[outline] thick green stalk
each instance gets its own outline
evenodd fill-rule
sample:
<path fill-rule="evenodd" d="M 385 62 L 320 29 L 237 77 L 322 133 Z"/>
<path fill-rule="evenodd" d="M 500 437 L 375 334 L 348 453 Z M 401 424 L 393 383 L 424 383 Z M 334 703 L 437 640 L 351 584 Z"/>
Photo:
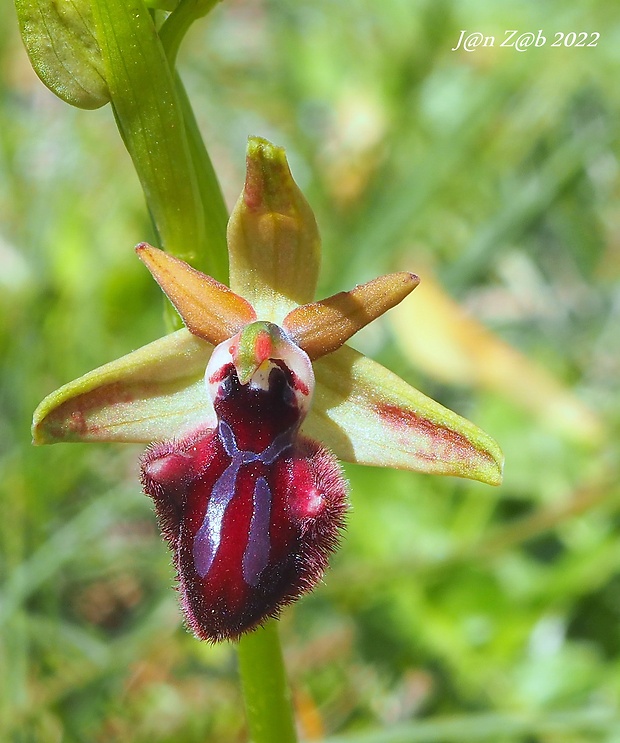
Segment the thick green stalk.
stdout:
<path fill-rule="evenodd" d="M 217 176 L 196 121 L 193 110 L 180 77 L 177 74 L 177 91 L 185 124 L 190 154 L 196 173 L 198 190 L 202 203 L 205 226 L 204 244 L 209 256 L 209 274 L 222 283 L 227 284 L 229 279 L 226 234 L 228 219 L 228 212 Z"/>
<path fill-rule="evenodd" d="M 239 669 L 250 735 L 252 743 L 296 743 L 297 739 L 294 718 L 279 638 L 277 621 L 272 619 L 259 629 L 243 636 L 238 644 Z"/>
<path fill-rule="evenodd" d="M 165 21 L 160 30 L 160 37 L 172 68 L 175 63 L 177 52 L 186 33 L 195 20 L 207 14 L 220 0 L 180 0 L 179 4 Z"/>
<path fill-rule="evenodd" d="M 118 127 L 138 174 L 163 248 L 223 282 L 227 281 L 226 225 L 228 216 L 221 190 L 181 81 L 174 71 L 175 56 L 183 35 L 192 21 L 204 14 L 215 4 L 215 0 L 184 0 L 165 23 L 159 36 L 143 0 L 92 0 L 93 13 L 105 74 Z"/>
<path fill-rule="evenodd" d="M 149 208 L 163 247 L 171 253 L 209 272 L 209 256 L 204 244 L 205 232 L 203 209 L 175 80 L 151 17 L 142 0 L 92 0 L 93 17 L 112 103 L 121 134 L 132 159 L 143 188 Z"/>

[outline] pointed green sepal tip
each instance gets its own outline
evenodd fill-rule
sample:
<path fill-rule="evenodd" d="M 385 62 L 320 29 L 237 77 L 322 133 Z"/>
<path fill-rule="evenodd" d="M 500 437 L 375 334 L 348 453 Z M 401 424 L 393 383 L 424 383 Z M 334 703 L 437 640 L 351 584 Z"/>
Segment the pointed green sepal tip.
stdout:
<path fill-rule="evenodd" d="M 34 413 L 32 429 L 33 443 L 37 445 L 65 442 L 149 442 L 182 436 L 185 432 L 208 424 L 214 417 L 213 409 L 204 388 L 203 375 L 212 351 L 212 346 L 191 334 L 188 330 L 182 329 L 88 373 L 52 393 L 42 401 Z"/>
<path fill-rule="evenodd" d="M 104 67 L 100 49 L 95 34 L 91 5 L 88 0 L 74 0 L 70 2 L 54 0 L 14 0 L 23 41 L 34 70 L 45 85 L 60 98 L 70 104 L 83 109 L 95 109 L 107 103 L 110 97 L 104 74 Z"/>
<path fill-rule="evenodd" d="M 293 178 L 283 149 L 257 137 L 251 137 L 248 142 L 246 161 L 246 177 L 243 191 L 232 213 L 228 227 L 231 289 L 244 297 L 256 308 L 259 318 L 280 324 L 287 313 L 297 305 L 312 302 L 317 282 L 320 260 L 320 240 L 315 218 L 309 205 Z"/>
<path fill-rule="evenodd" d="M 243 194 L 244 203 L 251 210 L 263 209 L 267 211 L 285 214 L 291 211 L 294 206 L 297 187 L 294 181 L 289 167 L 284 148 L 274 145 L 261 137 L 249 137 L 246 153 L 246 176 Z"/>
<path fill-rule="evenodd" d="M 502 483 L 504 456 L 496 441 L 474 424 L 429 398 L 383 367 L 344 345 L 337 351 L 314 362 L 317 384 L 313 406 L 303 430 L 311 437 L 320 437 L 340 459 L 355 463 L 404 469 L 430 474 L 454 476 L 476 480 L 493 486 Z"/>

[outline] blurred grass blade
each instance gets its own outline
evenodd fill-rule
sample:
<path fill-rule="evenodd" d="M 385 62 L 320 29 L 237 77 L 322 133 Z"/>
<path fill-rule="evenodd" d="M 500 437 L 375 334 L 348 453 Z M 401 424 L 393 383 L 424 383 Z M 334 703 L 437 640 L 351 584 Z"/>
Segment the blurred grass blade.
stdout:
<path fill-rule="evenodd" d="M 414 743 L 439 743 L 460 742 L 481 743 L 481 741 L 495 741 L 522 740 L 530 736 L 548 735 L 550 740 L 586 740 L 586 738 L 573 738 L 578 732 L 601 733 L 611 733 L 613 740 L 620 729 L 620 723 L 614 709 L 602 708 L 573 709 L 561 712 L 553 712 L 537 716 L 498 713 L 462 715 L 446 719 L 422 720 L 405 724 L 385 730 L 326 738 L 323 743 Z"/>
<path fill-rule="evenodd" d="M 469 285 L 485 272 L 490 262 L 497 258 L 498 251 L 518 241 L 520 235 L 526 233 L 532 224 L 548 211 L 550 207 L 571 181 L 609 145 L 609 134 L 600 131 L 600 127 L 595 123 L 585 127 L 578 135 L 558 141 L 552 153 L 543 162 L 537 162 L 535 171 L 522 177 L 510 198 L 505 199 L 500 210 L 476 232 L 459 257 L 446 268 L 445 276 L 446 284 L 452 289 Z"/>
<path fill-rule="evenodd" d="M 110 100 L 100 49 L 94 32 L 91 6 L 89 0 L 65 0 L 61 3 L 50 0 L 14 0 L 23 41 L 33 68 L 44 84 L 61 99 L 74 106 L 85 109 L 97 109 Z"/>
<path fill-rule="evenodd" d="M 413 301 L 395 308 L 388 317 L 401 350 L 414 366 L 444 383 L 471 386 L 498 392 L 536 416 L 544 423 L 568 438 L 585 442 L 596 443 L 602 435 L 601 423 L 592 411 L 548 373 L 503 341 L 460 308 L 424 270 L 422 282 Z"/>
<path fill-rule="evenodd" d="M 110 526 L 120 521 L 132 510 L 143 503 L 129 498 L 126 488 L 117 488 L 87 505 L 61 528 L 57 530 L 26 560 L 15 568 L 3 588 L 3 598 L 0 614 L 0 624 L 9 620 L 13 614 L 44 582 L 57 575 L 65 563 L 75 560 L 75 555 Z"/>

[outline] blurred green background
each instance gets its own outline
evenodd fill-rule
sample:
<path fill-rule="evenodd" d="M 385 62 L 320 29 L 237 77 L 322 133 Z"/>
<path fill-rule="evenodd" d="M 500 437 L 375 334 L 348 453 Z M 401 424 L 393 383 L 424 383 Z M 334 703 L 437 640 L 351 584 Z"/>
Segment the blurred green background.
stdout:
<path fill-rule="evenodd" d="M 401 308 L 359 335 L 355 344 L 435 398 L 473 420 L 499 440 L 506 454 L 506 478 L 501 488 L 387 470 L 347 466 L 352 504 L 347 535 L 323 586 L 284 613 L 282 633 L 302 733 L 309 741 L 335 737 L 367 743 L 418 741 L 525 743 L 620 742 L 620 394 L 620 210 L 617 150 L 620 103 L 620 8 L 604 0 L 520 2 L 227 0 L 189 33 L 179 64 L 230 206 L 242 187 L 245 137 L 255 133 L 287 147 L 293 173 L 315 210 L 325 246 L 320 295 L 342 290 L 382 272 L 406 268 L 420 273 L 423 283 Z M 44 396 L 65 382 L 162 334 L 162 302 L 158 288 L 131 251 L 135 242 L 154 238 L 136 177 L 107 108 L 81 112 L 59 101 L 35 78 L 19 39 L 11 2 L 0 7 L 0 438 L 1 542 L 0 739 L 17 743 L 244 741 L 245 729 L 232 645 L 200 645 L 181 626 L 168 551 L 158 534 L 150 503 L 140 492 L 136 464 L 139 448 L 110 445 L 30 447 L 31 412 Z M 498 47 L 507 28 L 544 33 L 548 44 L 522 52 Z M 596 47 L 551 47 L 556 32 L 600 32 Z M 496 46 L 452 53 L 462 29 L 496 36 Z"/>

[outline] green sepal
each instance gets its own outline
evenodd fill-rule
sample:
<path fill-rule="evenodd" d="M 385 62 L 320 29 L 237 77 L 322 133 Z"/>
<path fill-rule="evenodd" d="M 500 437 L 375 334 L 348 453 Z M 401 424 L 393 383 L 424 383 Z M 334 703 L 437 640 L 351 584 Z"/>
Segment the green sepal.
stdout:
<path fill-rule="evenodd" d="M 45 85 L 60 98 L 70 104 L 83 109 L 96 109 L 106 104 L 110 99 L 101 53 L 94 29 L 90 0 L 14 0 L 23 41 L 34 70 Z"/>
<path fill-rule="evenodd" d="M 248 141 L 246 163 L 246 177 L 244 189 L 232 213 L 228 226 L 228 243 L 230 266 L 230 287 L 253 304 L 259 318 L 280 325 L 287 314 L 298 305 L 312 302 L 317 282 L 320 262 L 320 240 L 315 219 L 311 208 L 292 177 L 284 150 L 259 137 L 250 137 Z"/>
<path fill-rule="evenodd" d="M 493 439 L 472 423 L 427 397 L 382 366 L 347 346 L 314 362 L 316 382 L 313 404 L 302 429 L 306 434 L 323 442 L 342 460 L 362 464 L 406 469 L 433 474 L 458 476 L 498 486 L 502 480 L 503 455 L 498 445 Z"/>
<path fill-rule="evenodd" d="M 34 413 L 32 432 L 34 445 L 62 442 L 97 442 L 106 441 L 147 443 L 179 437 L 190 431 L 214 424 L 215 416 L 202 377 L 214 347 L 182 329 L 101 367 L 62 387 L 45 398 Z"/>

